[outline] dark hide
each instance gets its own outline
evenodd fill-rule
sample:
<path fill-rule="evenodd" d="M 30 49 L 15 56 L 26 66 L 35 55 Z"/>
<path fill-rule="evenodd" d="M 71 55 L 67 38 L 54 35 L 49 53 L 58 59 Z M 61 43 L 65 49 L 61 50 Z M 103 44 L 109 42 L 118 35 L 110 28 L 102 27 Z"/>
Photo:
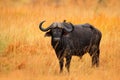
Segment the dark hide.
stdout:
<path fill-rule="evenodd" d="M 69 33 L 64 31 L 64 28 L 61 28 L 62 29 L 61 32 L 60 40 L 56 41 L 55 39 L 54 41 L 54 37 L 52 33 L 53 33 L 52 30 L 52 29 L 48 32 L 45 34 L 48 35 L 48 34 L 51 35 L 52 38 L 51 43 L 56 53 L 58 60 L 59 58 L 60 68 L 60 72 L 64 71 L 63 70 L 64 58 L 66 58 L 66 63 L 65 65 L 69 73 L 69 69 L 72 56 L 77 56 L 81 57 L 86 53 L 88 52 L 92 58 L 92 65 L 95 66 L 93 65 L 99 66 L 99 57 L 100 51 L 99 46 L 102 35 L 100 31 L 91 25 L 89 24 L 85 24 L 81 25 L 71 25 L 74 26 L 74 30 L 70 32 Z M 65 22 L 61 23 L 66 26 L 63 26 L 68 28 L 71 26 L 67 23 Z M 59 26 L 58 28 L 56 24 L 56 28 L 59 29 L 60 29 Z"/>

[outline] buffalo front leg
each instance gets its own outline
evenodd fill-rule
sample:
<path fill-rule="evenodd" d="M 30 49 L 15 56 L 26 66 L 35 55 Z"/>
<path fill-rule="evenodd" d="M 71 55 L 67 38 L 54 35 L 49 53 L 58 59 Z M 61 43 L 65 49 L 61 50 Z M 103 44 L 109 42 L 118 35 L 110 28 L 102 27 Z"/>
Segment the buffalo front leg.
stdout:
<path fill-rule="evenodd" d="M 66 67 L 68 72 L 70 72 L 69 67 L 70 69 L 70 64 L 72 56 L 71 58 L 71 56 L 67 56 L 66 58 L 66 62 L 65 67 Z"/>
<path fill-rule="evenodd" d="M 63 72 L 63 68 L 64 60 L 63 59 L 59 59 L 60 71 L 60 73 Z"/>

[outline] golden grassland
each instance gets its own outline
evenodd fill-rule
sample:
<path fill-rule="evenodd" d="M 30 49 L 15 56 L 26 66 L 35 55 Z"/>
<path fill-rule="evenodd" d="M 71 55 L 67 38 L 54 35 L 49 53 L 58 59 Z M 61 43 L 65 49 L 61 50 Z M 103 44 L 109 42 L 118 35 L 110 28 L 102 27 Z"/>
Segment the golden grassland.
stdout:
<path fill-rule="evenodd" d="M 95 2 L 90 4 L 86 3 L 87 7 L 84 7 L 84 4 L 79 2 L 82 6 L 80 7 L 81 6 L 72 5 L 71 1 L 73 0 L 68 0 L 69 4 L 68 5 L 65 1 L 64 6 L 57 6 L 53 4 L 41 4 L 43 3 L 37 4 L 37 3 L 30 5 L 31 3 L 23 5 L 22 3 L 18 5 L 13 5 L 13 3 L 4 5 L 2 1 L 0 3 L 0 57 L 0 80 L 49 80 L 102 80 L 120 80 L 120 47 L 120 14 L 118 3 L 116 3 L 114 7 L 114 0 L 110 0 L 111 2 L 106 9 L 100 6 L 97 10 L 95 8 L 96 4 Z M 102 32 L 102 38 L 100 48 L 101 53 L 100 54 L 100 64 L 99 68 L 92 68 L 91 65 L 91 59 L 89 55 L 85 54 L 81 60 L 77 57 L 73 57 L 72 60 L 70 70 L 70 74 L 68 74 L 66 69 L 64 67 L 64 72 L 61 74 L 59 74 L 59 65 L 55 53 L 50 44 L 50 38 L 46 38 L 44 37 L 44 33 L 40 31 L 38 26 L 39 26 L 40 21 L 45 20 L 46 20 L 45 27 L 49 26 L 52 22 L 56 21 L 60 22 L 64 20 L 65 18 L 68 22 L 72 22 L 74 24 L 80 24 L 89 23 L 93 25 L 97 28 Z M 95 4 L 95 6 L 92 6 L 92 4 Z M 20 0 L 24 2 L 25 0 Z M 30 0 L 26 0 L 25 4 L 26 2 Z M 49 0 L 44 0 L 47 1 Z"/>

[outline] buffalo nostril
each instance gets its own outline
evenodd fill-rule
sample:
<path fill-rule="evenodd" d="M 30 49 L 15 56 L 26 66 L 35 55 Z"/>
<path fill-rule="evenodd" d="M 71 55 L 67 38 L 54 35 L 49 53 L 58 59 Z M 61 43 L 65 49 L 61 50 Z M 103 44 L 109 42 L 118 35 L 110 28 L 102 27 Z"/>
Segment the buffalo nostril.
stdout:
<path fill-rule="evenodd" d="M 59 41 L 61 39 L 59 38 L 54 38 L 54 41 Z"/>

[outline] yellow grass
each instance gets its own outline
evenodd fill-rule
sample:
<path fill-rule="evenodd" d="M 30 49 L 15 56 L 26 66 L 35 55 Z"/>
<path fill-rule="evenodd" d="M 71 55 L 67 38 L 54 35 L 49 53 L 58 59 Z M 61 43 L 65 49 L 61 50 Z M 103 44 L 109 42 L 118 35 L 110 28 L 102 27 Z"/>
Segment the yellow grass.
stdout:
<path fill-rule="evenodd" d="M 107 7 L 104 6 L 104 4 L 100 5 L 97 5 L 97 1 L 89 2 L 92 0 L 86 0 L 85 4 L 81 1 L 83 0 L 78 0 L 78 4 L 77 2 L 76 4 L 74 0 L 68 0 L 64 1 L 62 0 L 62 3 L 58 4 L 53 1 L 55 0 L 41 0 L 41 3 L 39 0 L 35 0 L 38 2 L 30 2 L 33 0 L 19 0 L 19 1 L 14 3 L 14 2 L 7 0 L 1 0 L 0 3 L 0 80 L 120 80 L 120 46 L 120 21 L 119 0 L 113 1 L 115 0 L 110 0 L 108 5 L 107 0 L 105 1 Z M 73 57 L 72 60 L 70 70 L 70 74 L 68 74 L 66 69 L 64 68 L 63 74 L 59 74 L 59 65 L 54 51 L 50 44 L 50 38 L 46 38 L 44 37 L 44 33 L 40 31 L 38 26 L 39 26 L 40 21 L 45 20 L 46 20 L 45 27 L 49 26 L 52 22 L 56 21 L 60 22 L 64 20 L 65 18 L 68 22 L 72 22 L 74 24 L 78 24 L 89 23 L 93 25 L 101 31 L 103 36 L 102 37 L 100 48 L 101 51 L 100 56 L 100 67 L 98 68 L 91 68 L 91 57 L 87 54 L 85 54 L 83 58 L 81 60 L 77 57 Z M 5 2 L 7 1 L 8 3 Z M 98 6 L 97 8 L 95 7 Z"/>

